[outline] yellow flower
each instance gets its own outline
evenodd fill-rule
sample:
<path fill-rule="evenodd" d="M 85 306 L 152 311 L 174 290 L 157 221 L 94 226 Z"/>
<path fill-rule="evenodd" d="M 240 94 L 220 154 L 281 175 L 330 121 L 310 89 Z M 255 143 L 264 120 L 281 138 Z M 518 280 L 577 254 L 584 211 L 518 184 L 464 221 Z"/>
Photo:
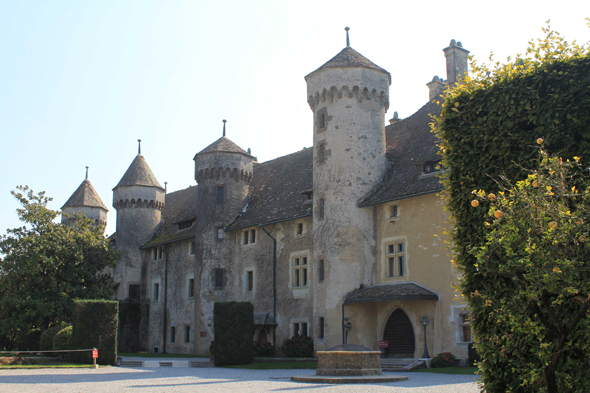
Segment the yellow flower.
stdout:
<path fill-rule="evenodd" d="M 553 229 L 557 227 L 558 223 L 557 225 L 557 222 L 553 221 L 548 224 L 549 228 Z"/>
<path fill-rule="evenodd" d="M 492 201 L 494 201 L 496 197 L 496 195 L 492 193 L 491 192 L 488 196 L 488 198 Z"/>
<path fill-rule="evenodd" d="M 541 144 L 545 141 L 541 138 L 538 138 L 537 141 L 538 144 Z"/>

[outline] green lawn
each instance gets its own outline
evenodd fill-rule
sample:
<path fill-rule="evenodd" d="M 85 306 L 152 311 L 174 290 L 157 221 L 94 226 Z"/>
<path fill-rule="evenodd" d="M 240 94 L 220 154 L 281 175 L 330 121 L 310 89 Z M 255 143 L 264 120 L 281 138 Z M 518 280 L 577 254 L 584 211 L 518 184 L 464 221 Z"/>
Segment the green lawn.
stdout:
<path fill-rule="evenodd" d="M 185 354 L 174 354 L 152 353 L 118 353 L 117 356 L 130 357 L 154 358 L 209 358 L 210 356 L 201 355 Z"/>
<path fill-rule="evenodd" d="M 416 369 L 411 372 L 431 373 L 452 374 L 472 375 L 476 375 L 478 368 L 476 367 L 446 367 L 442 368 L 428 368 Z"/>
<path fill-rule="evenodd" d="M 248 369 L 266 370 L 271 369 L 316 369 L 318 364 L 317 362 L 258 362 L 245 365 L 240 365 L 224 366 L 229 368 Z"/>

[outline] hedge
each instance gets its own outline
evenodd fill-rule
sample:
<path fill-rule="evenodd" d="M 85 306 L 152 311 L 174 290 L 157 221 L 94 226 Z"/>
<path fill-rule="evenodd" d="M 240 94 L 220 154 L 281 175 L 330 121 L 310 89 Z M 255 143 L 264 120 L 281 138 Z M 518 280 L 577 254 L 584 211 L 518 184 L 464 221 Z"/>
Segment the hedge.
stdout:
<path fill-rule="evenodd" d="M 40 341 L 40 351 L 46 351 L 54 349 L 53 346 L 53 341 L 56 334 L 67 326 L 64 322 L 51 327 L 47 329 L 41 334 Z"/>
<path fill-rule="evenodd" d="M 215 344 L 212 346 L 215 365 L 219 366 L 248 364 L 252 362 L 254 354 L 253 344 L 254 328 L 254 312 L 253 305 L 248 302 L 216 302 L 214 305 L 214 336 Z"/>
<path fill-rule="evenodd" d="M 98 348 L 98 356 L 97 363 L 103 365 L 116 365 L 117 355 L 118 304 L 118 301 L 94 300 L 76 300 L 73 319 L 73 331 L 71 345 L 73 349 L 87 349 Z M 73 354 L 73 358 L 80 363 L 92 363 L 91 352 L 78 352 Z"/>
<path fill-rule="evenodd" d="M 52 350 L 68 350 L 72 349 L 71 346 L 72 330 L 72 326 L 67 326 L 56 333 L 54 337 L 53 341 Z M 71 357 L 70 354 L 65 354 L 61 353 L 59 357 Z"/>
<path fill-rule="evenodd" d="M 41 333 L 42 333 L 40 329 L 32 329 L 27 332 L 23 334 L 18 338 L 17 343 L 17 350 L 22 351 L 32 351 L 39 350 Z"/>

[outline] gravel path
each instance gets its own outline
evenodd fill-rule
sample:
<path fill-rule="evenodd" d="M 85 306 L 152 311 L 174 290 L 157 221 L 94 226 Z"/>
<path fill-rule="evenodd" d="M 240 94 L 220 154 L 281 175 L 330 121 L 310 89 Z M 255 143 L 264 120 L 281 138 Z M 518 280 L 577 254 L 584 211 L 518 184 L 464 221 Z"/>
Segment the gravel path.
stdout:
<path fill-rule="evenodd" d="M 380 392 L 420 393 L 424 392 L 473 393 L 479 392 L 474 376 L 420 373 L 399 373 L 409 377 L 408 381 L 382 384 L 342 385 L 296 383 L 289 380 L 290 376 L 315 374 L 314 370 L 247 370 L 220 368 L 139 368 L 105 367 L 98 369 L 72 369 L 0 370 L 0 392 L 39 392 L 60 393 L 91 392 L 95 393 L 108 392 L 189 392 L 194 393 L 217 392 L 250 393 L 291 391 L 298 392 L 361 392 L 365 393 Z"/>

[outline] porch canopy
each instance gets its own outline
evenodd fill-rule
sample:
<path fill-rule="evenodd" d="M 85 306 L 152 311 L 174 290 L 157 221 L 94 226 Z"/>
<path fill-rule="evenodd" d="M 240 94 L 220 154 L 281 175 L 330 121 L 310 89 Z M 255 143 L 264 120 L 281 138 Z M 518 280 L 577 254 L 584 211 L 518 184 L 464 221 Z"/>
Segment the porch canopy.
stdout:
<path fill-rule="evenodd" d="M 439 301 L 439 295 L 435 292 L 427 288 L 412 282 L 402 282 L 404 283 L 378 284 L 358 289 L 349 293 L 344 296 L 344 304 L 375 302 L 392 301 L 417 300 L 424 300 Z"/>
<path fill-rule="evenodd" d="M 254 325 L 257 326 L 277 326 L 277 324 L 274 319 L 270 312 L 255 312 L 254 315 Z"/>

